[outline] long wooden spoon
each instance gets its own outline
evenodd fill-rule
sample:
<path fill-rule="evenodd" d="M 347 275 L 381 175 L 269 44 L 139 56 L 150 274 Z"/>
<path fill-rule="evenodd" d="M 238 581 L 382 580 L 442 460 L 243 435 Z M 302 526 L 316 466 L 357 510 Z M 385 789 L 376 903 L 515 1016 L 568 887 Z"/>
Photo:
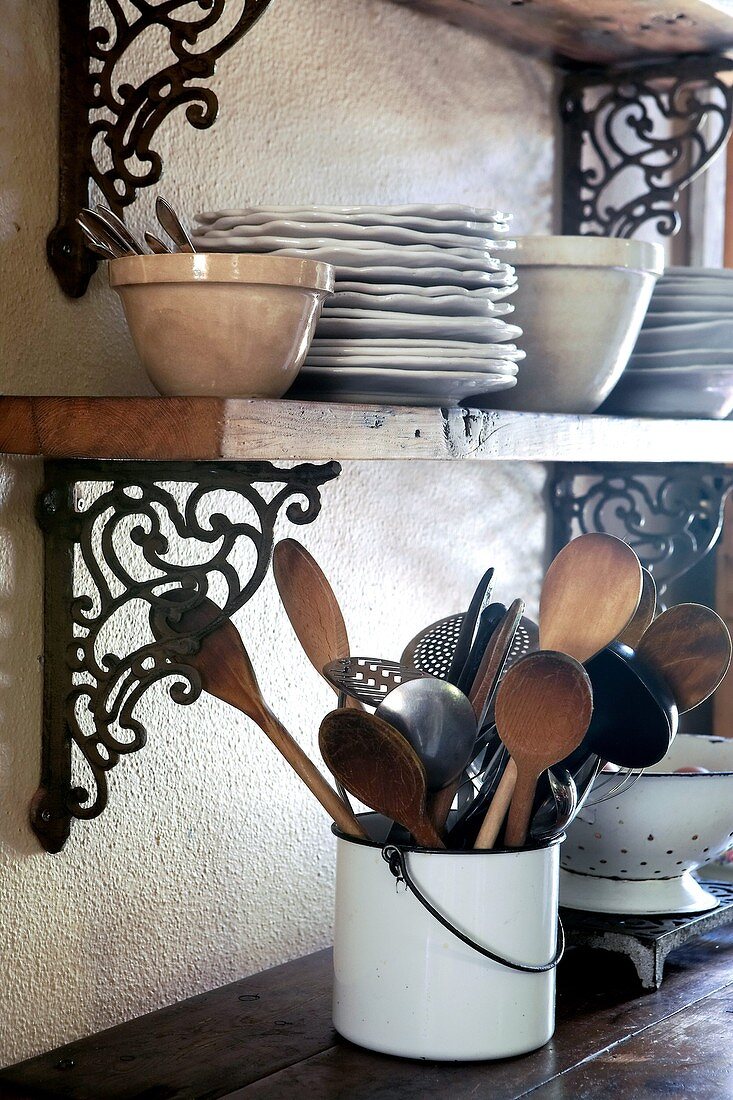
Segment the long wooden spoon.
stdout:
<path fill-rule="evenodd" d="M 402 735 L 374 715 L 339 709 L 328 714 L 320 724 L 319 743 L 323 759 L 333 774 L 351 794 L 379 813 L 407 828 L 419 846 L 444 849 L 444 844 L 426 814 L 426 781 L 425 770 L 418 756 Z"/>
<path fill-rule="evenodd" d="M 526 840 L 537 782 L 543 771 L 562 760 L 579 746 L 587 730 L 592 714 L 592 689 L 587 673 L 577 661 L 564 653 L 541 651 L 524 657 L 508 670 L 496 694 L 496 725 L 501 738 L 517 766 L 517 777 L 506 832 L 506 844 L 510 847 L 520 847 Z"/>
<path fill-rule="evenodd" d="M 642 575 L 640 561 L 632 548 L 616 537 L 602 533 L 589 533 L 578 537 L 565 546 L 550 565 L 544 580 L 541 594 L 539 623 L 541 649 L 564 652 L 583 664 L 615 639 L 626 627 L 637 610 L 642 590 Z"/>
<path fill-rule="evenodd" d="M 199 672 L 204 690 L 230 704 L 251 718 L 270 739 L 343 832 L 364 837 L 365 833 L 354 816 L 263 699 L 253 668 L 239 632 L 231 622 L 227 620 L 203 638 L 198 653 L 185 656 L 184 661 Z M 205 599 L 196 607 L 183 613 L 173 627 L 162 611 L 151 613 L 151 626 L 157 638 L 169 638 L 202 630 L 221 614 L 221 609 L 210 600 Z M 171 594 L 171 604 L 178 597 Z"/>
<path fill-rule="evenodd" d="M 309 661 L 338 695 L 338 690 L 323 674 L 324 666 L 351 653 L 346 626 L 337 598 L 319 565 L 308 551 L 295 539 L 284 539 L 276 544 L 273 554 L 273 573 L 280 597 L 294 631 Z M 349 698 L 347 705 L 362 710 L 363 706 L 357 699 Z"/>
<path fill-rule="evenodd" d="M 640 601 L 636 612 L 626 627 L 621 633 L 616 640 L 632 648 L 636 649 L 644 633 L 653 621 L 656 613 L 657 594 L 655 581 L 648 569 L 642 567 L 642 591 Z"/>
<path fill-rule="evenodd" d="M 645 631 L 637 648 L 638 657 L 659 673 L 670 687 L 679 711 L 684 712 L 700 704 L 715 691 L 729 668 L 731 657 L 731 638 L 725 623 L 714 611 L 701 605 L 688 603 L 674 606 L 661 614 Z"/>

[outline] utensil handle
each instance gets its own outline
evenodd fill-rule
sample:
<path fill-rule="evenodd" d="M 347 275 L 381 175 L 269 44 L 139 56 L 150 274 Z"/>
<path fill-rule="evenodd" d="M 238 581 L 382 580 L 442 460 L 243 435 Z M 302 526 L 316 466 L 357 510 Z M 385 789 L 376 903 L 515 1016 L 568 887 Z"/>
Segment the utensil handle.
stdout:
<path fill-rule="evenodd" d="M 354 815 L 347 807 L 292 736 L 269 708 L 263 708 L 258 724 L 321 804 L 334 821 L 345 834 L 367 839 L 366 834 Z"/>
<path fill-rule="evenodd" d="M 445 849 L 445 844 L 427 816 L 422 821 L 400 822 L 407 827 L 414 838 L 418 846 L 428 848 Z"/>
<path fill-rule="evenodd" d="M 428 800 L 427 810 L 430 820 L 438 833 L 442 833 L 455 796 L 461 781 L 461 774 L 456 779 L 445 787 L 433 793 Z"/>
<path fill-rule="evenodd" d="M 507 764 L 506 768 L 485 816 L 474 845 L 474 849 L 490 849 L 494 846 L 514 793 L 517 780 L 517 766 L 511 757 Z"/>
<path fill-rule="evenodd" d="M 505 837 L 506 847 L 521 847 L 525 842 L 529 827 L 537 784 L 538 776 L 524 770 L 518 773 L 515 787 L 511 802 Z"/>

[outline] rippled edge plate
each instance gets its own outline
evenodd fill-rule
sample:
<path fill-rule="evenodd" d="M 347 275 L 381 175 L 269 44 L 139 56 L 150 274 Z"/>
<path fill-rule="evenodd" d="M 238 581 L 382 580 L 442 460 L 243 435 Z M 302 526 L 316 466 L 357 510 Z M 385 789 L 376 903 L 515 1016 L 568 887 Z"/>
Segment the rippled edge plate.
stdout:
<path fill-rule="evenodd" d="M 336 370 L 393 368 L 402 370 L 425 371 L 426 360 L 422 358 L 393 355 L 335 356 L 322 356 L 309 354 L 306 359 L 306 366 Z M 430 371 L 451 371 L 485 373 L 513 377 L 519 372 L 518 364 L 512 360 L 488 359 L 473 357 L 452 358 L 448 356 L 436 357 L 429 359 Z"/>

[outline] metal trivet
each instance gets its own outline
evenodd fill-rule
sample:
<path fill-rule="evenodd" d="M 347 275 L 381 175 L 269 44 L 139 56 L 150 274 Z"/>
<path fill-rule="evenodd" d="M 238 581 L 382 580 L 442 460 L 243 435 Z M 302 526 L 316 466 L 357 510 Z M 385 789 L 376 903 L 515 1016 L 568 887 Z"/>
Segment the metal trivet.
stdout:
<path fill-rule="evenodd" d="M 705 881 L 703 887 L 720 900 L 720 905 L 714 910 L 704 913 L 654 917 L 612 915 L 562 908 L 561 915 L 568 945 L 603 949 L 628 956 L 634 965 L 642 986 L 646 990 L 657 990 L 661 986 L 665 961 L 670 952 L 704 933 L 733 922 L 733 883 Z"/>

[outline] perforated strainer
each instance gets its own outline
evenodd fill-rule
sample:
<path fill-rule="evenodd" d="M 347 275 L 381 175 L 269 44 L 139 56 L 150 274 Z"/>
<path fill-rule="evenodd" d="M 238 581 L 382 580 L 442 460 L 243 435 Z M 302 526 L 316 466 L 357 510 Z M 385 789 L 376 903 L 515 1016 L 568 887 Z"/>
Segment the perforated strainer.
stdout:
<path fill-rule="evenodd" d="M 444 680 L 450 665 L 464 617 L 463 613 L 458 613 L 431 624 L 413 638 L 405 648 L 400 659 L 403 666 L 416 669 Z M 506 665 L 510 667 L 522 656 L 539 648 L 539 630 L 537 624 L 523 616 L 510 650 Z"/>

